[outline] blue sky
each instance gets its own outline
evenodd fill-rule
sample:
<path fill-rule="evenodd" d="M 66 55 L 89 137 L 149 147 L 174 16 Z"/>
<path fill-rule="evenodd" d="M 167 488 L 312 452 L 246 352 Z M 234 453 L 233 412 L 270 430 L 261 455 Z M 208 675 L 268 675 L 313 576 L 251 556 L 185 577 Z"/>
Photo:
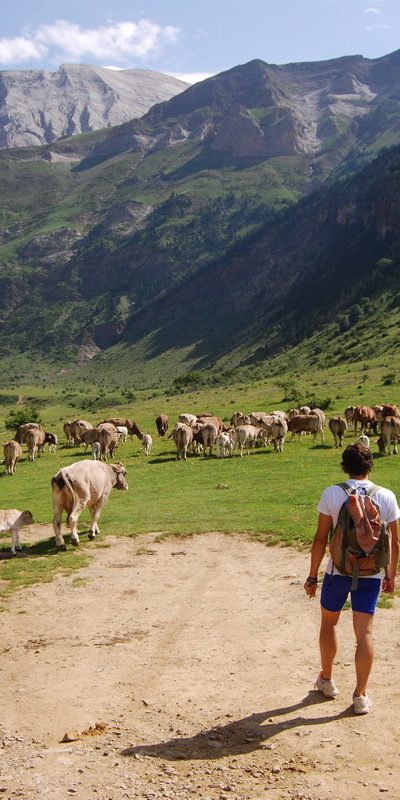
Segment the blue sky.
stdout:
<path fill-rule="evenodd" d="M 61 63 L 86 63 L 123 68 L 149 69 L 176 75 L 191 81 L 217 73 L 256 58 L 272 63 L 322 60 L 355 54 L 376 58 L 400 48 L 400 0 L 185 0 L 147 0 L 140 2 L 121 0 L 38 0 L 16 0 L 7 6 L 7 14 L 3 14 L 0 35 L 0 70 L 19 69 L 39 69 L 56 70 Z"/>

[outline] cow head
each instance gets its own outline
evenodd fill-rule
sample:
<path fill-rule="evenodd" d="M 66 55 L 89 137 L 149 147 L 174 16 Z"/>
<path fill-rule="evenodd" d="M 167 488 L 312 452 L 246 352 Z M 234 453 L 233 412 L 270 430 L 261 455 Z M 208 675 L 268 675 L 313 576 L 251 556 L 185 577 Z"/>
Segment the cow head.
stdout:
<path fill-rule="evenodd" d="M 126 474 L 127 474 L 125 466 L 122 463 L 118 462 L 117 463 L 109 465 L 115 475 L 115 479 L 114 488 L 121 490 L 128 490 L 128 484 L 126 478 Z"/>

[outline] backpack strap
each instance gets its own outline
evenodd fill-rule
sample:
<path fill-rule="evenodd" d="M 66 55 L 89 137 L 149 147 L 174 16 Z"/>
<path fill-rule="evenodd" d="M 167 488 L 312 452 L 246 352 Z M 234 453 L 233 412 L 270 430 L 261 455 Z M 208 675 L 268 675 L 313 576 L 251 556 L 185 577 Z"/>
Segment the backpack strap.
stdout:
<path fill-rule="evenodd" d="M 349 497 L 354 491 L 354 489 L 346 482 L 341 482 L 343 483 L 334 484 L 337 486 L 343 489 Z"/>
<path fill-rule="evenodd" d="M 372 498 L 376 493 L 376 492 L 382 488 L 383 487 L 373 484 L 367 492 L 367 495 Z"/>

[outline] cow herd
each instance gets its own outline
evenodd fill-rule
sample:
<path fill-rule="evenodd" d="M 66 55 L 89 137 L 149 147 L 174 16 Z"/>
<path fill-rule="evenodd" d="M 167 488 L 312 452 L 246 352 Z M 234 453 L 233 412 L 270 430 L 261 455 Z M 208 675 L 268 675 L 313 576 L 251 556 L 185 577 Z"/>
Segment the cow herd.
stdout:
<path fill-rule="evenodd" d="M 65 422 L 63 426 L 67 446 L 83 445 L 85 450 L 90 447 L 93 459 L 84 459 L 59 470 L 51 480 L 53 507 L 53 527 L 57 547 L 64 548 L 65 544 L 61 532 L 61 518 L 65 510 L 73 544 L 79 544 L 77 521 L 82 510 L 87 507 L 91 514 L 90 538 L 94 538 L 98 532 L 98 521 L 101 510 L 108 498 L 112 488 L 127 489 L 126 469 L 120 462 L 109 464 L 108 459 L 113 458 L 119 442 L 127 442 L 129 437 L 138 437 L 146 457 L 150 455 L 153 443 L 152 434 L 144 433 L 132 419 L 115 417 L 104 420 L 95 426 L 83 419 Z M 291 441 L 296 437 L 311 435 L 313 443 L 317 437 L 324 443 L 325 414 L 321 409 L 304 406 L 283 411 L 244 413 L 236 410 L 227 423 L 211 412 L 180 414 L 168 437 L 169 421 L 167 414 L 157 416 L 155 424 L 158 436 L 172 439 L 176 446 L 176 460 L 186 460 L 188 454 L 210 456 L 215 452 L 219 458 L 254 453 L 257 446 L 272 446 L 276 452 L 281 453 L 288 433 Z M 376 406 L 348 406 L 343 413 L 329 418 L 328 425 L 335 447 L 342 447 L 347 432 L 351 428 L 359 439 L 369 446 L 371 435 L 376 435 L 380 454 L 397 453 L 397 445 L 400 439 L 400 410 L 395 404 L 383 404 Z M 13 475 L 25 443 L 29 460 L 33 462 L 47 446 L 54 451 L 58 443 L 58 435 L 44 430 L 39 423 L 26 423 L 19 426 L 14 437 L 3 445 L 5 471 L 7 475 Z M 8 509 L 0 512 L 0 530 L 11 530 L 13 554 L 20 545 L 19 534 L 21 527 L 33 521 L 31 512 Z"/>

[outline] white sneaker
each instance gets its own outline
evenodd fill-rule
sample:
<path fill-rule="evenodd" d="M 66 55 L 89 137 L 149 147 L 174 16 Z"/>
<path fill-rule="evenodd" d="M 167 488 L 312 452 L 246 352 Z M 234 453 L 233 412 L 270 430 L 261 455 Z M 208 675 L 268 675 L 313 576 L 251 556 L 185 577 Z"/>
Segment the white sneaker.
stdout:
<path fill-rule="evenodd" d="M 333 679 L 323 679 L 322 672 L 318 675 L 315 684 L 313 688 L 323 693 L 325 697 L 330 698 L 336 697 L 340 693 Z"/>
<path fill-rule="evenodd" d="M 360 715 L 369 713 L 372 705 L 372 701 L 367 695 L 363 695 L 359 696 L 353 695 L 354 713 Z"/>

